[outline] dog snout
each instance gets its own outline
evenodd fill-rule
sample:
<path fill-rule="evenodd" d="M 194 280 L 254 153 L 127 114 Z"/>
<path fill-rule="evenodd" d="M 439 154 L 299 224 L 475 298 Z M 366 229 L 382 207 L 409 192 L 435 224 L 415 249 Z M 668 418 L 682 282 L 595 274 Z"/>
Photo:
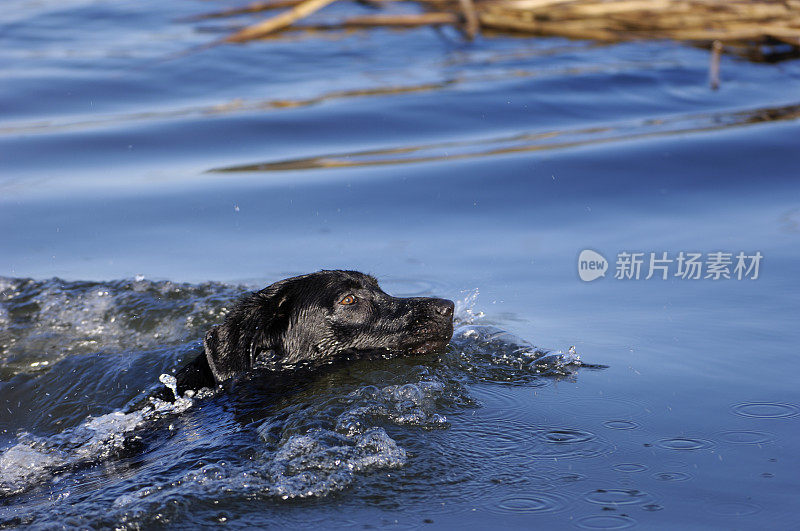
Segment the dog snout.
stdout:
<path fill-rule="evenodd" d="M 433 310 L 436 314 L 449 319 L 452 319 L 454 312 L 454 304 L 452 301 L 445 299 L 433 299 L 432 304 Z"/>

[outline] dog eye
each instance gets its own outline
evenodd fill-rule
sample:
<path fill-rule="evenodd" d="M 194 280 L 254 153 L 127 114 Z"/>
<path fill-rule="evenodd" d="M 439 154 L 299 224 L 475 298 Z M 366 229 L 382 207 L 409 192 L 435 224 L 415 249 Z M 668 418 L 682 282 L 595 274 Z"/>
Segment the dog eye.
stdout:
<path fill-rule="evenodd" d="M 355 296 L 351 295 L 348 295 L 342 299 L 339 303 L 339 304 L 344 305 L 349 305 L 353 304 L 357 301 L 356 300 Z"/>

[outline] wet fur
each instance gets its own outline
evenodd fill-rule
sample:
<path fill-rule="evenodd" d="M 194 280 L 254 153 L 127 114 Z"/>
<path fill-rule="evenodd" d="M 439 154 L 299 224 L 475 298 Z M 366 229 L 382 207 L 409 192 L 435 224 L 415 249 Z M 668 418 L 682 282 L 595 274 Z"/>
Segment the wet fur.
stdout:
<path fill-rule="evenodd" d="M 381 290 L 376 279 L 360 272 L 335 270 L 318 272 L 282 280 L 240 299 L 222 323 L 209 329 L 203 342 L 204 352 L 177 373 L 179 395 L 189 389 L 212 387 L 261 367 L 278 368 L 329 363 L 368 352 L 389 355 L 427 352 L 443 348 L 453 335 L 453 302 L 436 298 L 399 298 L 388 295 Z M 348 295 L 354 295 L 356 302 L 347 306 L 340 303 Z"/>

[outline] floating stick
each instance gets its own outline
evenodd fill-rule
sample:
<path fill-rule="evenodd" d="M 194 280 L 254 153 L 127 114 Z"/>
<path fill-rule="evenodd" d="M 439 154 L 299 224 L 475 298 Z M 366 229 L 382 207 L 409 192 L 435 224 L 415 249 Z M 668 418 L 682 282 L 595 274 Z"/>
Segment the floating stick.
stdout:
<path fill-rule="evenodd" d="M 259 38 L 286 27 L 298 20 L 305 17 L 334 2 L 336 0 L 305 0 L 289 10 L 259 23 L 245 28 L 225 38 L 223 42 L 236 43 L 240 43 Z"/>

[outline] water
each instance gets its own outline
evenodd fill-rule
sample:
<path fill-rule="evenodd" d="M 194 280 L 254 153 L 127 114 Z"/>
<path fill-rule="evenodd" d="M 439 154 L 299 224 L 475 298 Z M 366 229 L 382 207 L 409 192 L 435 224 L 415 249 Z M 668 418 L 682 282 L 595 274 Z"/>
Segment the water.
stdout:
<path fill-rule="evenodd" d="M 579 41 L 492 36 L 467 44 L 449 30 L 374 31 L 320 36 L 306 35 L 174 56 L 217 37 L 224 22 L 189 23 L 179 19 L 219 7 L 203 3 L 73 1 L 11 2 L 4 10 L 0 40 L 0 228 L 0 522 L 8 526 L 187 526 L 217 522 L 265 526 L 522 527 L 789 528 L 797 525 L 799 401 L 796 389 L 800 196 L 797 150 L 800 62 L 751 63 L 726 55 L 719 92 L 707 89 L 708 52 L 667 42 L 599 46 Z M 193 356 L 204 329 L 221 319 L 238 294 L 292 274 L 339 266 L 372 272 L 393 295 L 440 295 L 459 301 L 459 329 L 445 356 L 354 363 L 276 391 L 269 379 L 228 393 L 188 398 L 178 408 L 156 403 L 140 415 L 121 412 Z M 622 251 L 763 253 L 759 280 L 615 280 L 613 258 Z M 577 278 L 576 257 L 590 247 L 613 261 L 607 277 L 587 284 Z M 609 368 L 571 366 L 571 345 L 582 362 Z M 533 345 L 564 354 L 541 359 Z M 331 14 L 352 9 L 333 4 Z"/>

